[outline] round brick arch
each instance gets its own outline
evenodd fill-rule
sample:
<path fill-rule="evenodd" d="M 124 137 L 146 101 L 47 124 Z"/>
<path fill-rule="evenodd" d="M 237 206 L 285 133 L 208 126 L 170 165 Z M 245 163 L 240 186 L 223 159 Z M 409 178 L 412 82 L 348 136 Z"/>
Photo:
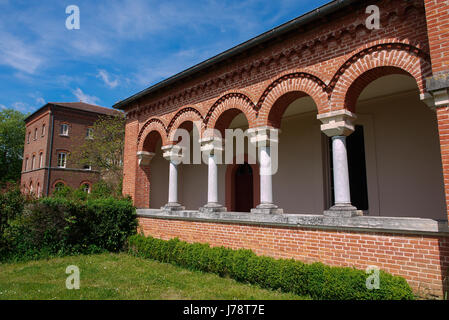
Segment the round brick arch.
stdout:
<path fill-rule="evenodd" d="M 192 107 L 185 107 L 180 110 L 174 115 L 169 124 L 167 128 L 168 136 L 168 141 L 173 141 L 173 136 L 178 128 L 180 128 L 183 124 L 187 122 L 191 122 L 195 125 L 196 124 L 198 132 L 201 136 L 203 129 L 203 121 L 204 119 L 201 113 L 196 109 Z"/>
<path fill-rule="evenodd" d="M 162 145 L 167 145 L 167 132 L 166 128 L 164 124 L 160 119 L 156 118 L 151 118 L 153 119 L 148 120 L 142 128 L 138 136 L 138 151 L 145 151 L 154 152 L 158 139 L 161 138 L 162 140 Z"/>
<path fill-rule="evenodd" d="M 305 72 L 296 72 L 294 73 L 287 74 L 277 79 L 268 86 L 259 100 L 257 106 L 260 116 L 258 120 L 258 125 L 265 125 L 279 127 L 282 116 L 287 107 L 295 100 L 307 95 L 313 99 L 319 112 L 327 108 L 328 96 L 326 92 L 326 84 L 316 76 Z"/>
<path fill-rule="evenodd" d="M 241 113 L 237 111 L 240 111 L 244 114 L 248 122 L 250 128 L 255 126 L 256 124 L 257 113 L 255 104 L 252 101 L 247 95 L 240 93 L 228 93 L 217 100 L 212 106 L 204 119 L 205 129 L 215 129 L 217 124 L 217 120 L 225 113 L 230 114 L 229 110 L 236 110 L 236 113 Z"/>
<path fill-rule="evenodd" d="M 316 76 L 306 72 L 293 72 L 285 75 L 275 80 L 267 87 L 257 103 L 257 108 L 259 112 L 260 116 L 258 120 L 258 124 L 276 127 L 280 127 L 282 115 L 290 104 L 297 99 L 308 95 L 312 98 L 316 105 L 319 112 L 327 108 L 328 95 L 326 93 L 326 85 L 321 79 Z"/>
<path fill-rule="evenodd" d="M 371 47 L 359 52 L 348 60 L 340 68 L 330 83 L 328 90 L 331 94 L 330 101 L 330 110 L 325 111 L 332 111 L 345 108 L 351 111 L 355 111 L 355 104 L 362 90 L 370 83 L 380 77 L 393 74 L 406 74 L 412 76 L 416 82 L 420 93 L 425 93 L 425 77 L 429 76 L 431 72 L 431 68 L 428 55 L 419 49 L 410 45 L 399 43 L 397 44 L 387 44 Z"/>

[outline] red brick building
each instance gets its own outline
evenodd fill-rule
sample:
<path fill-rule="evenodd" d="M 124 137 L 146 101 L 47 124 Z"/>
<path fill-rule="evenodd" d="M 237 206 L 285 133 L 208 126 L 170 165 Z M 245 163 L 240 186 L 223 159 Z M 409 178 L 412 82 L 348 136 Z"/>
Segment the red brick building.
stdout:
<path fill-rule="evenodd" d="M 51 194 L 57 185 L 65 185 L 75 188 L 83 186 L 87 189 L 98 180 L 98 173 L 95 169 L 95 165 L 82 167 L 69 159 L 70 152 L 85 139 L 88 139 L 92 131 L 92 125 L 100 116 L 112 115 L 116 110 L 80 102 L 70 103 L 55 103 L 49 102 L 25 119 L 26 125 L 26 132 L 23 161 L 23 169 L 21 177 L 21 185 L 24 192 L 31 192 L 38 196 Z"/>
<path fill-rule="evenodd" d="M 127 114 L 123 192 L 133 197 L 144 233 L 166 239 L 175 237 L 192 242 L 207 242 L 213 245 L 252 249 L 258 254 L 297 259 L 307 262 L 320 261 L 331 265 L 350 266 L 362 269 L 373 266 L 404 277 L 418 294 L 442 296 L 447 284 L 449 265 L 449 2 L 437 0 L 377 0 L 369 1 L 343 0 L 331 2 L 163 81 L 114 105 Z M 264 143 L 253 164 L 245 149 L 243 156 L 245 163 L 218 164 L 209 156 L 209 162 L 198 165 L 179 164 L 175 161 L 185 149 L 178 148 L 174 134 L 178 128 L 198 129 L 202 150 L 219 152 L 222 147 L 222 137 L 205 135 L 208 129 L 216 129 L 221 133 L 228 128 L 245 130 L 253 143 Z M 259 174 L 259 164 L 270 165 L 276 153 L 279 167 L 275 175 Z M 370 24 L 376 17 L 376 7 L 379 14 L 378 28 Z"/>

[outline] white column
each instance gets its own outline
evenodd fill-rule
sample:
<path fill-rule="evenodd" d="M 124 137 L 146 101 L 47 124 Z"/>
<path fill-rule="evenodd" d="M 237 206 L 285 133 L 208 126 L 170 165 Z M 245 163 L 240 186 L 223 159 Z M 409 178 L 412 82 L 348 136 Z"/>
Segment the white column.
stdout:
<path fill-rule="evenodd" d="M 178 173 L 177 164 L 174 163 L 174 161 L 170 161 L 169 164 L 169 187 L 168 204 L 177 204 L 178 202 Z"/>
<path fill-rule="evenodd" d="M 169 161 L 169 182 L 168 199 L 168 203 L 160 209 L 171 211 L 178 210 L 184 210 L 185 208 L 178 203 L 178 167 L 181 162 L 182 158 L 182 147 L 175 145 L 168 145 L 161 148 L 163 152 L 163 157 Z"/>
<path fill-rule="evenodd" d="M 358 211 L 355 207 L 351 205 L 350 193 L 349 174 L 346 145 L 346 136 L 350 135 L 354 130 L 353 122 L 356 118 L 356 115 L 345 109 L 342 109 L 324 114 L 320 114 L 316 117 L 322 121 L 321 129 L 327 136 L 332 138 L 333 167 L 334 187 L 334 197 L 335 203 L 330 209 L 325 211 L 323 215 L 349 217 L 361 215 L 361 211 Z"/>
<path fill-rule="evenodd" d="M 349 176 L 347 155 L 346 144 L 346 136 L 333 136 L 332 139 L 333 163 L 334 189 L 335 206 L 351 206 L 350 191 Z"/>
<path fill-rule="evenodd" d="M 221 205 L 218 201 L 218 170 L 217 161 L 221 159 L 223 148 L 223 143 L 221 138 L 212 136 L 211 137 L 207 137 L 200 140 L 201 148 L 202 153 L 203 151 L 203 161 L 206 162 L 207 160 L 208 168 L 208 192 L 207 203 L 203 207 L 199 208 L 199 211 L 207 213 L 218 212 L 223 212 L 227 210 L 227 208 Z"/>
<path fill-rule="evenodd" d="M 258 155 L 260 179 L 260 204 L 255 208 L 251 209 L 251 213 L 276 214 L 282 214 L 283 210 L 273 203 L 272 176 L 277 170 L 277 163 L 273 167 L 272 152 L 273 152 L 277 152 L 278 138 L 279 130 L 271 127 L 259 127 L 257 128 L 249 129 L 248 132 L 250 138 L 250 142 L 256 146 Z M 272 146 L 275 147 L 273 151 Z"/>
<path fill-rule="evenodd" d="M 217 166 L 214 155 L 213 154 L 209 154 L 208 163 L 208 203 L 218 203 L 218 183 L 217 170 Z"/>
<path fill-rule="evenodd" d="M 270 148 L 269 146 L 259 147 L 260 179 L 260 198 L 261 204 L 273 204 L 272 184 L 271 163 L 271 159 Z"/>

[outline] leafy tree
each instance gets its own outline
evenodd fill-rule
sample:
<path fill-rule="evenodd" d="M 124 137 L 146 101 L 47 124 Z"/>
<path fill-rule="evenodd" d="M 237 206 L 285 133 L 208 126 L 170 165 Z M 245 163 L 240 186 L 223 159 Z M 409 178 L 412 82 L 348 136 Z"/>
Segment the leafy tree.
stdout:
<path fill-rule="evenodd" d="M 102 116 L 94 123 L 92 133 L 90 137 L 82 137 L 83 141 L 79 145 L 71 154 L 71 160 L 83 166 L 91 166 L 93 170 L 98 170 L 102 179 L 113 185 L 117 188 L 120 188 L 123 171 L 123 160 L 125 128 L 125 118 L 124 114 L 117 112 L 117 114 L 110 116 Z"/>
<path fill-rule="evenodd" d="M 22 166 L 25 135 L 26 130 L 24 119 L 28 116 L 14 109 L 4 109 L 0 111 L 0 185 L 2 185 L 8 181 L 12 181 L 16 182 L 20 180 Z"/>

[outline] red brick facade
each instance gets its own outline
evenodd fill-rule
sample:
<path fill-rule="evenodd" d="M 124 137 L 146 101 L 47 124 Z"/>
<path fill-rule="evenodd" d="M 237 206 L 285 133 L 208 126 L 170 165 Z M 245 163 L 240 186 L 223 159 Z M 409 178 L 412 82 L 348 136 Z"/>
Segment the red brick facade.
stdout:
<path fill-rule="evenodd" d="M 383 0 L 370 3 L 378 6 L 381 14 L 379 30 L 368 30 L 365 25 L 367 4 L 362 1 L 302 26 L 215 64 L 187 78 L 133 100 L 121 107 L 127 112 L 123 192 L 132 196 L 136 207 L 148 209 L 151 186 L 149 169 L 138 167 L 136 151 L 154 152 L 158 136 L 164 145 L 172 144 L 172 132 L 186 121 L 200 121 L 203 130 L 213 128 L 221 130 L 227 128 L 235 114 L 243 112 L 251 128 L 265 126 L 279 127 L 282 114 L 289 104 L 303 95 L 309 95 L 315 103 L 320 114 L 345 108 L 356 113 L 356 102 L 362 90 L 370 83 L 380 77 L 392 74 L 407 74 L 415 79 L 420 94 L 427 94 L 426 79 L 438 73 L 449 73 L 449 1 L 429 0 Z M 372 263 L 389 272 L 404 276 L 416 291 L 429 292 L 441 296 L 443 289 L 443 279 L 449 268 L 449 240 L 447 235 L 421 235 L 354 231 L 326 230 L 296 227 L 289 228 L 142 218 L 140 222 L 146 234 L 166 239 L 175 237 L 192 242 L 208 242 L 214 246 L 222 245 L 234 248 L 249 248 L 257 253 L 277 257 L 290 257 L 308 262 L 321 261 L 327 264 L 364 268 Z M 448 105 L 437 109 L 446 198 L 449 212 L 449 141 L 447 137 L 449 118 Z"/>
<path fill-rule="evenodd" d="M 85 170 L 79 165 L 70 161 L 68 157 L 66 168 L 58 168 L 58 153 L 65 152 L 69 155 L 71 151 L 83 142 L 86 136 L 87 128 L 91 127 L 100 115 L 105 115 L 112 114 L 113 110 L 81 103 L 63 103 L 61 104 L 49 103 L 31 115 L 26 120 L 26 136 L 25 141 L 23 169 L 21 179 L 21 185 L 25 193 L 31 191 L 37 195 L 47 195 L 52 193 L 57 183 L 62 183 L 73 188 L 77 188 L 86 183 L 90 185 L 98 180 L 98 173 L 93 165 L 91 170 Z M 62 124 L 68 124 L 68 136 L 60 135 L 60 128 Z M 35 165 L 31 168 L 32 156 L 36 156 Z M 37 129 L 37 136 L 34 140 L 34 133 Z M 42 152 L 42 162 L 39 160 Z M 27 160 L 28 158 L 28 167 L 25 167 Z M 30 134 L 30 139 L 28 143 L 28 134 Z"/>

